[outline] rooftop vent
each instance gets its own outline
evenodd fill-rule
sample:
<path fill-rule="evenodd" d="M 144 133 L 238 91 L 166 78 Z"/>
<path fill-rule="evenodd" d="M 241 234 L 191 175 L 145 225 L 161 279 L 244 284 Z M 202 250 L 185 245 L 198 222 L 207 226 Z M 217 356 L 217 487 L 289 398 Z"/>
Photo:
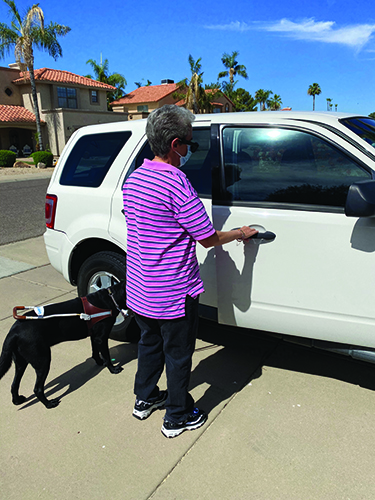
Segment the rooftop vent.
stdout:
<path fill-rule="evenodd" d="M 163 79 L 162 81 L 161 79 L 161 83 L 162 85 L 167 84 L 173 84 L 174 82 L 174 80 L 167 79 Z"/>

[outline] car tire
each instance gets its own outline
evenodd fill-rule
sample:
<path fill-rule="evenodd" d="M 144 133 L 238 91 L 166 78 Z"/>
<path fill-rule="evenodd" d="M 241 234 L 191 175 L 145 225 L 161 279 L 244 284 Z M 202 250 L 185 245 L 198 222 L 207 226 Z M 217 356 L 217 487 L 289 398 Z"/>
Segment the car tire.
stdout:
<path fill-rule="evenodd" d="M 77 278 L 77 288 L 79 296 L 85 296 L 102 288 L 107 288 L 117 283 L 126 281 L 126 256 L 117 253 L 108 251 L 103 251 L 92 255 L 84 261 L 79 270 Z M 140 330 L 134 318 L 132 311 L 128 310 L 129 314 L 125 319 L 120 313 L 110 334 L 110 338 L 114 340 L 129 342 L 138 342 L 140 335 Z"/>

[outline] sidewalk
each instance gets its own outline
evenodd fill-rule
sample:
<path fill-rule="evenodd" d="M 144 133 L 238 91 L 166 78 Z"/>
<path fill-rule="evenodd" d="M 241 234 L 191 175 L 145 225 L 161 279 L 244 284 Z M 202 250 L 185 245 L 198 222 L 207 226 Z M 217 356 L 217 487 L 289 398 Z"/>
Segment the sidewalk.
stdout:
<path fill-rule="evenodd" d="M 96 366 L 92 359 L 88 340 L 61 344 L 53 347 L 51 369 L 47 382 L 47 396 L 62 396 L 58 408 L 48 410 L 33 397 L 34 370 L 29 366 L 22 381 L 21 391 L 28 399 L 21 407 L 11 404 L 10 387 L 14 373 L 13 366 L 0 382 L 0 489 L 3 500 L 149 500 L 369 500 L 375 497 L 373 466 L 375 459 L 375 436 L 373 429 L 375 402 L 374 366 L 257 336 L 243 336 L 232 330 L 202 322 L 193 363 L 191 391 L 198 405 L 209 412 L 208 423 L 200 429 L 169 440 L 160 433 L 163 412 L 158 411 L 142 423 L 131 416 L 134 401 L 133 384 L 136 367 L 137 349 L 135 345 L 110 341 L 111 357 L 124 368 L 118 376 Z M 16 305 L 37 305 L 66 300 L 76 295 L 76 291 L 49 264 L 41 237 L 0 247 L 0 266 L 7 265 L 0 282 L 0 340 L 1 344 L 13 322 L 11 309 Z M 163 376 L 160 388 L 165 388 L 166 382 Z"/>
<path fill-rule="evenodd" d="M 12 182 L 36 179 L 50 178 L 54 170 L 54 167 L 51 168 L 39 169 L 34 166 L 29 167 L 31 168 L 18 168 L 8 167 L 10 168 L 2 167 L 0 169 L 0 183 L 8 182 Z"/>

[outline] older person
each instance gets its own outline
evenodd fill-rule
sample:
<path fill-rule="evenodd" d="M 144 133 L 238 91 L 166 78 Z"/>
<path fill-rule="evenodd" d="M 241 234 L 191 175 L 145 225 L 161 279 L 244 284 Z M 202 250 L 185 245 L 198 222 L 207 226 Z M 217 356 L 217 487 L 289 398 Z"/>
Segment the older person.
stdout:
<path fill-rule="evenodd" d="M 125 183 L 123 190 L 124 206 L 128 232 L 127 247 L 127 305 L 135 314 L 136 320 L 141 330 L 141 337 L 138 347 L 138 368 L 135 379 L 134 391 L 136 398 L 133 415 L 143 421 L 156 409 L 166 408 L 164 420 L 161 431 L 168 439 L 177 436 L 186 430 L 192 430 L 201 427 L 207 420 L 206 412 L 194 407 L 194 401 L 188 390 L 192 361 L 198 326 L 198 297 L 204 291 L 196 255 L 196 241 L 207 248 L 240 239 L 245 240 L 257 232 L 245 225 L 241 229 L 224 232 L 215 230 L 196 192 L 183 172 L 179 169 L 199 146 L 192 141 L 192 123 L 196 117 L 189 111 L 174 105 L 166 105 L 149 114 L 145 131 L 155 158 L 151 161 L 146 159 L 141 167 L 131 174 Z M 166 364 L 167 391 L 159 390 L 158 381 Z"/>

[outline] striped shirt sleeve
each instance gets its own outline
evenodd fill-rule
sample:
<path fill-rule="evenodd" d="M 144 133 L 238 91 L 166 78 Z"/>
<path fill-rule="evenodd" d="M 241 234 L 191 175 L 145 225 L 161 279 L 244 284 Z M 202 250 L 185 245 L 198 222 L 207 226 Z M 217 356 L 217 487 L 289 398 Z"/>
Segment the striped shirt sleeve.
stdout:
<path fill-rule="evenodd" d="M 198 241 L 206 238 L 214 234 L 215 230 L 208 216 L 202 201 L 196 196 L 190 196 L 180 207 L 179 211 L 176 215 L 176 219 L 181 226 L 187 231 L 194 240 Z"/>

